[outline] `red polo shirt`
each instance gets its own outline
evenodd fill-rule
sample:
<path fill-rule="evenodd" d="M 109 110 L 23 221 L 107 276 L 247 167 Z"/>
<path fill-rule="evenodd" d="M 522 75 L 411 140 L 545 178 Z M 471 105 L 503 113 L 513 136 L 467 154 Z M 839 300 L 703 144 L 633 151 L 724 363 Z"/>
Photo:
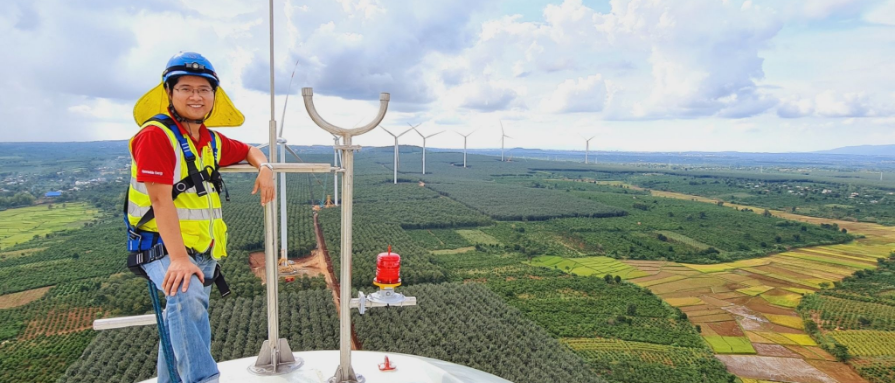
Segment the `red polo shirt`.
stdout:
<path fill-rule="evenodd" d="M 175 153 L 167 134 L 158 126 L 149 126 L 138 132 L 132 143 L 132 153 L 137 169 L 137 182 L 152 182 L 170 185 L 174 184 Z M 218 149 L 220 154 L 219 166 L 223 167 L 235 164 L 245 160 L 249 150 L 249 146 L 239 141 L 230 139 L 219 132 L 214 132 L 220 137 L 221 145 Z M 197 142 L 179 123 L 175 122 L 182 135 L 191 139 L 197 151 L 201 152 L 205 146 L 210 144 L 211 137 L 209 131 L 204 125 L 200 126 L 199 134 L 200 138 Z"/>

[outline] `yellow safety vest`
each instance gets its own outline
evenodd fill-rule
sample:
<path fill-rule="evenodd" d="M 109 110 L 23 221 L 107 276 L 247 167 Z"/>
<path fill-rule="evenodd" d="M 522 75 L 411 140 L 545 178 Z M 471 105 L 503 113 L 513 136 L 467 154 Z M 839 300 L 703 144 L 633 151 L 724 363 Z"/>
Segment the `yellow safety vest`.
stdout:
<path fill-rule="evenodd" d="M 202 197 L 198 195 L 194 186 L 180 193 L 174 201 L 178 216 L 184 245 L 200 253 L 207 252 L 212 245 L 211 254 L 216 260 L 226 256 L 227 227 L 222 218 L 221 203 L 219 193 L 211 182 L 203 181 L 204 186 L 208 193 Z M 131 175 L 127 207 L 127 219 L 131 225 L 136 225 L 152 206 L 145 184 L 137 181 L 137 168 L 132 155 Z M 172 179 L 174 184 L 188 177 L 189 173 L 186 157 L 174 133 L 160 122 L 148 121 L 141 126 L 141 130 L 149 126 L 156 126 L 167 134 L 175 154 L 175 167 Z M 215 159 L 211 145 L 207 145 L 199 152 L 190 138 L 186 137 L 186 141 L 195 157 L 196 168 L 209 173 L 220 160 L 222 145 L 218 134 L 211 135 L 219 151 Z M 153 218 L 137 229 L 144 231 L 158 232 L 157 221 Z M 129 147 L 133 154 L 133 138 L 130 139 Z"/>

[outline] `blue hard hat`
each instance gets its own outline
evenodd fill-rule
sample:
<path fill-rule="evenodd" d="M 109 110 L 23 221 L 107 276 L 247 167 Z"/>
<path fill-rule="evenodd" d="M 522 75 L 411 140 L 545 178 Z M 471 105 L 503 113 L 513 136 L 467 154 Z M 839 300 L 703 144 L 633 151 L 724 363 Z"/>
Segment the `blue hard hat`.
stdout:
<path fill-rule="evenodd" d="M 200 54 L 193 52 L 180 52 L 170 58 L 162 75 L 162 82 L 167 83 L 168 79 L 175 76 L 188 75 L 199 76 L 204 77 L 209 79 L 213 87 L 217 87 L 219 83 L 218 77 L 210 61 Z"/>

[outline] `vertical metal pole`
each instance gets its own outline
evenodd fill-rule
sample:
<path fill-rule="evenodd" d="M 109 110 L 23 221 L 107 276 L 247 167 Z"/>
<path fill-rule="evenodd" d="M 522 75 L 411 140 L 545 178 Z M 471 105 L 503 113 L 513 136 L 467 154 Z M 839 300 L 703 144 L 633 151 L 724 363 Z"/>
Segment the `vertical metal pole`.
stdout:
<path fill-rule="evenodd" d="M 588 164 L 589 148 L 589 139 L 586 143 L 586 149 L 585 164 Z"/>
<path fill-rule="evenodd" d="M 423 144 L 422 161 L 422 174 L 425 175 L 426 173 L 426 139 L 424 136 L 423 140 Z"/>
<path fill-rule="evenodd" d="M 285 266 L 288 259 L 287 238 L 287 211 L 286 173 L 282 171 L 279 175 L 280 189 L 280 235 L 281 233 L 280 242 L 280 259 L 282 259 Z M 284 146 L 279 153 L 280 161 L 282 163 L 286 163 L 286 144 L 285 140 L 282 140 L 282 145 Z"/>
<path fill-rule="evenodd" d="M 397 179 L 398 159 L 398 155 L 399 151 L 398 144 L 398 139 L 399 138 L 395 137 L 394 160 L 394 164 L 393 168 L 394 172 L 394 184 L 397 184 Z"/>
<path fill-rule="evenodd" d="M 276 261 L 276 212 L 274 203 L 268 203 L 265 208 L 265 248 L 267 287 L 268 329 L 269 352 L 274 371 L 278 360 L 278 293 L 277 289 L 278 283 Z M 275 118 L 275 94 L 274 71 L 274 23 L 273 0 L 269 0 L 269 27 L 270 31 L 269 48 L 270 94 L 269 149 L 271 159 L 277 159 L 277 126 Z M 277 180 L 275 176 L 273 182 L 274 190 L 277 190 Z"/>
<path fill-rule="evenodd" d="M 340 277 L 340 363 L 341 377 L 347 378 L 353 375 L 353 371 L 351 367 L 351 321 L 350 302 L 351 298 L 352 221 L 353 199 L 353 150 L 350 148 L 352 144 L 351 136 L 346 133 L 343 140 L 342 159 L 344 171 L 343 180 L 343 204 L 341 212 L 341 254 Z"/>
<path fill-rule="evenodd" d="M 467 138 L 468 137 L 464 136 L 464 158 L 463 167 L 466 168 L 467 164 Z"/>

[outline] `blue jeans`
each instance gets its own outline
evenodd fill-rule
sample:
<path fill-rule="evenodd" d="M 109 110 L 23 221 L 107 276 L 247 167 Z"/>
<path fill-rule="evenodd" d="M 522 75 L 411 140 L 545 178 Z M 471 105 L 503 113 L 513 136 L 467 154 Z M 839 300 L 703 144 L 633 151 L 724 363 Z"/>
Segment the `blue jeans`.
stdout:
<path fill-rule="evenodd" d="M 211 287 L 204 287 L 197 276 L 192 275 L 187 293 L 182 292 L 182 286 L 178 286 L 176 295 L 167 297 L 164 317 L 174 352 L 174 358 L 181 381 L 185 383 L 211 383 L 218 382 L 219 376 L 217 365 L 211 354 L 211 331 L 208 313 L 209 298 Z M 161 259 L 141 266 L 156 286 L 162 292 L 162 282 L 170 264 L 170 258 L 166 256 Z M 207 281 L 213 276 L 217 261 L 208 254 L 201 254 L 190 258 L 202 271 Z M 160 345 L 157 367 L 158 383 L 167 383 L 171 382 L 163 352 Z"/>

